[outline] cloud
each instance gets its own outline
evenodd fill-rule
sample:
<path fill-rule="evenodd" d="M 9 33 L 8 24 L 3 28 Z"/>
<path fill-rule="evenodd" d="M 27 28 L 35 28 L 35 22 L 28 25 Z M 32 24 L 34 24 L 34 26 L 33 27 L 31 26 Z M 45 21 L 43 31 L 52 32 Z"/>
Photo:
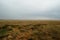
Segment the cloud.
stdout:
<path fill-rule="evenodd" d="M 58 18 L 59 20 L 60 16 L 59 17 L 60 13 L 60 0 L 0 0 L 0 19 L 43 19 L 47 18 L 48 19 L 53 19 L 51 18 L 55 19 L 56 18 L 57 19 Z"/>

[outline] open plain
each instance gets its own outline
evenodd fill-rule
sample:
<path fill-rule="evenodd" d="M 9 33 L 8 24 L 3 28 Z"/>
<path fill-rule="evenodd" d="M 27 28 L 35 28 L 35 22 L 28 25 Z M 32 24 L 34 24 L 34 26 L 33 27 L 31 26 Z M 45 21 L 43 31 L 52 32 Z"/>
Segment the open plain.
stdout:
<path fill-rule="evenodd" d="M 0 20 L 0 40 L 60 40 L 60 21 L 56 20 Z"/>

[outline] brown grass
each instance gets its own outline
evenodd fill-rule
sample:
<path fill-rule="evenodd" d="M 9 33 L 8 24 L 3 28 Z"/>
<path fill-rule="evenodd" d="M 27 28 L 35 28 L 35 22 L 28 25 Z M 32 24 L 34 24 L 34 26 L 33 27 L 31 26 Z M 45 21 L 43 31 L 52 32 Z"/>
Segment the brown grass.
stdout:
<path fill-rule="evenodd" d="M 53 20 L 54 21 L 50 20 L 51 21 L 47 20 L 43 21 L 45 20 L 41 21 L 43 20 L 0 20 L 0 40 L 60 40 L 60 21 L 56 21 L 58 20 L 55 21 Z"/>

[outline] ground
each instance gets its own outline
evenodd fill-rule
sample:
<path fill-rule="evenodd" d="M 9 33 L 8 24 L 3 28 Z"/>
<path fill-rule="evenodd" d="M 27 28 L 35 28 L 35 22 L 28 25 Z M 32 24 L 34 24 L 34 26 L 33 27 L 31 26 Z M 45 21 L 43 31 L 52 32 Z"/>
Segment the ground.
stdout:
<path fill-rule="evenodd" d="M 60 21 L 56 21 L 54 20 L 52 21 L 50 20 L 51 21 L 45 20 L 46 21 L 42 20 L 44 21 L 38 20 L 0 20 L 0 40 L 60 40 Z"/>

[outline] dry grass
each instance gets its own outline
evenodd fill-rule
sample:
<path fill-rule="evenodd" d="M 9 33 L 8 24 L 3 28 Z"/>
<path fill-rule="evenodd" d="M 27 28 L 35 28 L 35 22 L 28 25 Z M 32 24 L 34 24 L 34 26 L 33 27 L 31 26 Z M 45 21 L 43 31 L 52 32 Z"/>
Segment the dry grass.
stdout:
<path fill-rule="evenodd" d="M 10 20 L 12 21 L 6 20 L 1 20 L 0 23 L 0 40 L 60 40 L 60 21 L 51 21 L 45 20 L 47 21 L 42 21 L 40 20 L 41 21 L 37 20 L 30 20 L 32 21 L 28 20 L 21 20 L 23 21 L 15 20 Z"/>

